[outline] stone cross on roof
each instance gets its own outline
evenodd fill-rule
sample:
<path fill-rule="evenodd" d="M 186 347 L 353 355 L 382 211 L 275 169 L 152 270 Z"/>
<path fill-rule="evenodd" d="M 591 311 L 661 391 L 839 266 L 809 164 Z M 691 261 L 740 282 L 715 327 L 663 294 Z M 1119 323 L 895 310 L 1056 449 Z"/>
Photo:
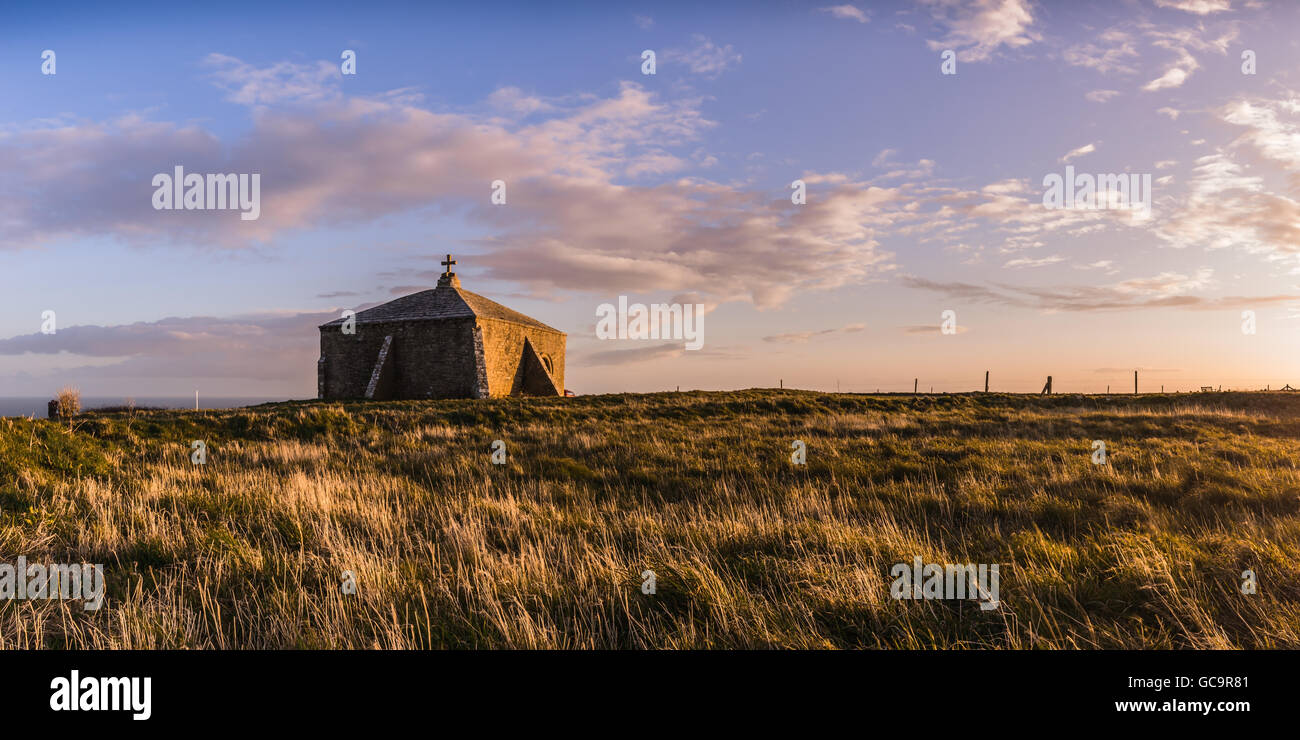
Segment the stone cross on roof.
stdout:
<path fill-rule="evenodd" d="M 460 282 L 458 277 L 451 269 L 453 265 L 457 264 L 456 260 L 452 260 L 452 255 L 447 254 L 445 260 L 440 263 L 445 267 L 445 272 L 440 276 L 437 284 L 440 287 L 447 287 L 460 288 Z"/>

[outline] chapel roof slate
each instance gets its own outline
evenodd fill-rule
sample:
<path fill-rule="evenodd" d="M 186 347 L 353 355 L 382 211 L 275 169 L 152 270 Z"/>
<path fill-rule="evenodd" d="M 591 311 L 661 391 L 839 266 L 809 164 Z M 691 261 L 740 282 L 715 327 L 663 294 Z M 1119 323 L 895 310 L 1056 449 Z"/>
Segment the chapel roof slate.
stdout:
<path fill-rule="evenodd" d="M 499 320 L 559 333 L 563 332 L 478 294 L 471 292 L 449 282 L 440 280 L 438 287 L 411 294 L 357 313 L 355 319 L 357 324 L 411 321 L 434 321 L 469 318 L 482 318 Z M 346 319 L 340 318 L 323 324 L 321 328 L 343 324 Z"/>

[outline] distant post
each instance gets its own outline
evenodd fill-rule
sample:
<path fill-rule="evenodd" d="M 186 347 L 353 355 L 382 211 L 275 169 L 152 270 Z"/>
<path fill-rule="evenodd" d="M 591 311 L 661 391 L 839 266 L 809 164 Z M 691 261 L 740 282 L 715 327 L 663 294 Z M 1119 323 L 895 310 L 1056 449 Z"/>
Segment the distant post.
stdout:
<path fill-rule="evenodd" d="M 984 386 L 984 391 L 985 393 L 989 392 L 989 372 L 990 371 L 986 370 Z"/>
<path fill-rule="evenodd" d="M 914 395 L 916 395 L 918 391 L 918 389 L 919 379 L 914 378 Z"/>
<path fill-rule="evenodd" d="M 779 379 L 779 385 L 780 389 L 783 389 L 783 379 Z"/>
<path fill-rule="evenodd" d="M 1138 393 L 1138 372 L 1136 369 L 1134 372 L 1134 394 L 1137 395 Z"/>
<path fill-rule="evenodd" d="M 1052 394 L 1052 376 L 1048 375 L 1046 381 L 1046 382 L 1041 394 L 1048 395 Z"/>

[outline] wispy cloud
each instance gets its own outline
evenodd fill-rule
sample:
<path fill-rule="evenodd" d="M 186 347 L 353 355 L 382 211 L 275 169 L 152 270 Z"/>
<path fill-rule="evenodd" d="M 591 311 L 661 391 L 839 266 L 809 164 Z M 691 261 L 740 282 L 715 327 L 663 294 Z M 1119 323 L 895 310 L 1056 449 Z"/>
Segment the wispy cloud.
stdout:
<path fill-rule="evenodd" d="M 261 105 L 290 102 L 303 103 L 319 102 L 340 97 L 340 92 L 336 83 L 342 79 L 339 65 L 321 60 L 310 65 L 284 61 L 265 67 L 259 67 L 220 53 L 210 53 L 203 61 L 216 85 L 227 93 L 226 100 L 245 105 Z"/>
<path fill-rule="evenodd" d="M 719 46 L 706 36 L 696 34 L 694 38 L 695 45 L 688 49 L 671 48 L 665 51 L 663 56 L 666 61 L 684 64 L 694 74 L 710 78 L 715 78 L 728 68 L 740 63 L 743 56 L 734 50 L 730 44 Z"/>
<path fill-rule="evenodd" d="M 1062 55 L 1067 64 L 1089 68 L 1103 74 L 1116 73 L 1130 74 L 1136 72 L 1136 66 L 1139 56 L 1136 41 L 1131 33 L 1117 28 L 1112 28 L 1100 33 L 1093 41 L 1071 45 L 1065 48 Z"/>
<path fill-rule="evenodd" d="M 1109 285 L 1038 287 L 1001 284 L 983 285 L 959 282 L 939 282 L 913 276 L 905 276 L 901 281 L 908 287 L 941 293 L 948 297 L 977 302 L 1053 311 L 1073 311 L 1078 312 L 1170 308 L 1197 310 L 1218 310 L 1257 307 L 1300 300 L 1300 294 L 1207 297 L 1194 295 L 1190 292 L 1208 287 L 1212 272 L 1201 270 L 1194 275 L 1166 272 L 1153 277 L 1130 279 Z"/>
<path fill-rule="evenodd" d="M 1059 263 L 1064 261 L 1065 257 L 1058 255 L 1047 256 L 1049 257 L 1037 258 L 1022 257 L 1010 260 L 1004 263 L 1003 267 L 1012 269 L 1019 268 L 1030 268 L 1041 267 Z"/>
<path fill-rule="evenodd" d="M 666 344 L 659 344 L 620 349 L 603 350 L 582 355 L 577 359 L 585 366 L 610 366 L 642 363 L 665 359 L 688 357 L 696 359 L 711 359 L 732 360 L 745 358 L 745 353 L 725 348 L 693 350 L 685 350 L 681 342 Z"/>
<path fill-rule="evenodd" d="M 1119 91 L 1107 89 L 1100 89 L 1091 91 L 1085 94 L 1085 98 L 1091 102 L 1104 103 L 1119 95 Z"/>
<path fill-rule="evenodd" d="M 856 21 L 864 24 L 869 22 L 869 17 L 862 9 L 850 4 L 843 4 L 834 6 L 822 7 L 817 10 L 829 13 L 837 18 Z"/>
<path fill-rule="evenodd" d="M 956 49 L 960 61 L 977 62 L 989 60 L 1000 47 L 1021 48 L 1041 39 L 1041 35 L 1032 29 L 1034 18 L 1031 3 L 1027 0 L 974 0 L 970 2 L 958 2 L 954 0 L 919 0 L 919 4 L 929 10 L 933 19 L 947 31 L 941 39 L 926 42 L 931 50 Z"/>
<path fill-rule="evenodd" d="M 509 113 L 527 115 L 535 113 L 555 110 L 556 106 L 540 97 L 525 94 L 522 90 L 516 87 L 503 87 L 496 90 L 488 97 L 487 101 L 491 106 Z"/>
<path fill-rule="evenodd" d="M 1096 143 L 1090 143 L 1083 146 L 1073 149 L 1061 158 L 1060 162 L 1065 163 L 1096 151 Z"/>
<path fill-rule="evenodd" d="M 1142 89 L 1146 91 L 1156 91 L 1164 89 L 1180 87 L 1193 72 L 1200 68 L 1200 64 L 1191 52 L 1211 52 L 1225 55 L 1229 46 L 1238 37 L 1238 28 L 1234 25 L 1228 27 L 1216 38 L 1208 38 L 1209 34 L 1205 28 L 1151 28 L 1144 33 L 1150 38 L 1153 45 L 1171 52 L 1175 57 L 1163 74 L 1144 85 Z"/>
<path fill-rule="evenodd" d="M 1091 263 L 1074 265 L 1072 267 L 1079 270 L 1100 270 L 1108 274 L 1116 274 L 1118 270 L 1113 260 L 1099 260 Z"/>
<path fill-rule="evenodd" d="M 1300 253 L 1300 201 L 1285 193 L 1270 191 L 1262 172 L 1254 173 L 1228 153 L 1221 152 L 1200 157 L 1194 161 L 1185 196 L 1170 206 L 1168 214 L 1155 225 L 1154 234 L 1174 247 L 1201 247 L 1211 249 L 1238 249 L 1246 252 L 1282 256 Z M 1299 172 L 1300 156 L 1287 149 L 1285 142 L 1296 134 L 1276 126 L 1266 117 L 1236 120 L 1247 129 L 1237 140 L 1238 146 L 1251 151 L 1264 162 L 1292 176 Z M 1230 107 L 1225 113 L 1225 120 L 1232 118 L 1237 108 Z"/>
<path fill-rule="evenodd" d="M 843 333 L 851 333 L 861 331 L 866 328 L 864 324 L 851 324 L 843 327 L 819 330 L 779 334 L 763 337 L 763 341 L 773 343 L 803 343 L 814 338 Z"/>
<path fill-rule="evenodd" d="M 1155 0 L 1155 4 L 1160 7 L 1176 9 L 1200 15 L 1205 15 L 1218 12 L 1223 12 L 1231 10 L 1231 0 Z"/>
<path fill-rule="evenodd" d="M 908 325 L 900 327 L 901 331 L 906 334 L 921 335 L 938 335 L 943 336 L 942 329 L 944 328 L 939 324 L 922 324 L 920 325 Z M 953 333 L 960 334 L 965 333 L 969 331 L 969 327 L 960 325 L 953 328 Z"/>

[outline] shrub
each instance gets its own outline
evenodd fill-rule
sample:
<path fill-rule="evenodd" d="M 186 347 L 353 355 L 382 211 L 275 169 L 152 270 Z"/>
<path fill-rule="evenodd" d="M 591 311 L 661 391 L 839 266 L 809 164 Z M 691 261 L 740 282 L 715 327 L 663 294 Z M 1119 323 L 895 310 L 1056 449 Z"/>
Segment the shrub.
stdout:
<path fill-rule="evenodd" d="M 58 391 L 56 397 L 58 407 L 59 415 L 65 418 L 69 418 L 78 414 L 81 410 L 81 395 L 78 388 L 70 386 L 66 386 Z"/>

